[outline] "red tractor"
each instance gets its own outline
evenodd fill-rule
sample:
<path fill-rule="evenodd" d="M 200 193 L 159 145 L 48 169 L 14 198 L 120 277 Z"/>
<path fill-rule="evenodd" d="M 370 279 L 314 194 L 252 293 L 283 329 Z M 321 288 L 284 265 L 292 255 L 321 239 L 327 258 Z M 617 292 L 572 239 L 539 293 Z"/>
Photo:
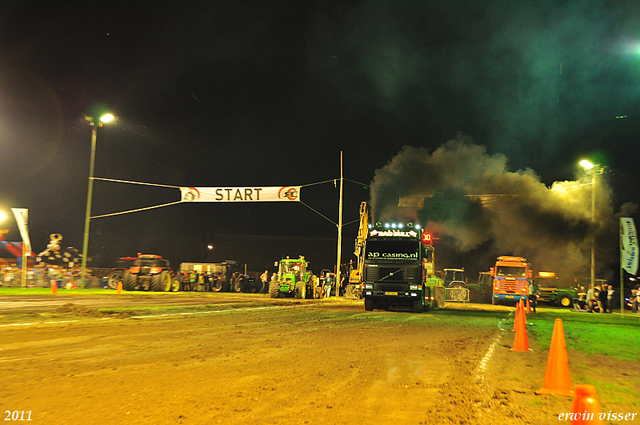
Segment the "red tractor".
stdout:
<path fill-rule="evenodd" d="M 144 254 L 138 254 L 138 256 L 130 267 L 124 272 L 123 281 L 123 289 L 130 291 L 135 290 L 144 290 L 160 292 L 179 291 L 179 283 L 177 279 L 171 276 L 169 268 L 169 261 L 164 259 L 160 255 Z"/>
<path fill-rule="evenodd" d="M 117 289 L 117 283 L 120 281 L 124 282 L 124 278 L 125 272 L 129 270 L 129 268 L 133 266 L 138 257 L 122 257 L 116 260 L 116 265 L 114 269 L 107 275 L 107 285 L 109 289 Z"/>

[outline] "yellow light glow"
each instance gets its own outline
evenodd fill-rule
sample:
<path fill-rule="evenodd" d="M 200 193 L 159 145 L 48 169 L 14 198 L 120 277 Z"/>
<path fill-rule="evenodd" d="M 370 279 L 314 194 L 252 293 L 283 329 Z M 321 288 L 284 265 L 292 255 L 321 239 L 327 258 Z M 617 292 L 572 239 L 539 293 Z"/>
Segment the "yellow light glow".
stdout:
<path fill-rule="evenodd" d="M 544 278 L 555 277 L 555 273 L 553 272 L 540 272 L 538 273 L 539 277 Z"/>
<path fill-rule="evenodd" d="M 2 211 L 0 211 L 0 222 L 3 222 L 6 218 L 7 220 L 7 214 Z"/>
<path fill-rule="evenodd" d="M 115 116 L 109 113 L 109 114 L 102 115 L 99 120 L 103 123 L 108 123 L 114 120 L 115 118 Z"/>
<path fill-rule="evenodd" d="M 594 164 L 593 164 L 589 161 L 585 159 L 586 160 L 581 160 L 578 164 L 587 169 L 591 169 L 594 168 Z"/>

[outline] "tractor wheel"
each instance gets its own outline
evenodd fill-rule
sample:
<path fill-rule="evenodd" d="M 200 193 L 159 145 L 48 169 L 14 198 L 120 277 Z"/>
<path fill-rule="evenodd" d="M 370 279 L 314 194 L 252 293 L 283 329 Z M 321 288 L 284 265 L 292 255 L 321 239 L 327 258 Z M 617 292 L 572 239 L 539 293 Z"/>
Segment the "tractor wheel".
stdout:
<path fill-rule="evenodd" d="M 124 276 L 125 272 L 124 270 L 115 270 L 108 274 L 107 279 L 107 284 L 109 289 L 117 289 L 117 284 L 119 281 L 123 281 Z"/>
<path fill-rule="evenodd" d="M 171 277 L 167 271 L 163 271 L 158 274 L 153 276 L 151 282 L 151 290 L 158 292 L 168 292 L 171 288 Z"/>
<path fill-rule="evenodd" d="M 180 281 L 176 278 L 172 278 L 171 283 L 171 292 L 178 292 L 180 289 Z"/>
<path fill-rule="evenodd" d="M 242 282 L 240 281 L 236 281 L 233 286 L 232 291 L 233 292 L 239 293 L 243 292 L 242 289 Z"/>
<path fill-rule="evenodd" d="M 368 311 L 373 311 L 374 307 L 374 300 L 371 298 L 365 298 L 364 302 L 365 310 Z"/>
<path fill-rule="evenodd" d="M 572 307 L 573 303 L 573 302 L 572 298 L 568 295 L 564 294 L 558 299 L 557 304 L 560 307 Z"/>
<path fill-rule="evenodd" d="M 306 287 L 305 282 L 301 281 L 298 281 L 295 286 L 295 295 L 294 295 L 296 299 L 305 299 L 306 297 Z"/>
<path fill-rule="evenodd" d="M 131 273 L 127 271 L 124 273 L 123 280 L 123 289 L 129 291 L 134 291 L 137 283 L 137 275 Z"/>
<path fill-rule="evenodd" d="M 220 279 L 219 279 L 215 281 L 215 285 L 212 285 L 212 291 L 217 292 L 218 292 L 222 291 L 223 285 L 223 281 Z"/>
<path fill-rule="evenodd" d="M 269 293 L 271 298 L 278 298 L 280 294 L 280 287 L 279 283 L 275 281 L 271 281 L 269 284 Z"/>

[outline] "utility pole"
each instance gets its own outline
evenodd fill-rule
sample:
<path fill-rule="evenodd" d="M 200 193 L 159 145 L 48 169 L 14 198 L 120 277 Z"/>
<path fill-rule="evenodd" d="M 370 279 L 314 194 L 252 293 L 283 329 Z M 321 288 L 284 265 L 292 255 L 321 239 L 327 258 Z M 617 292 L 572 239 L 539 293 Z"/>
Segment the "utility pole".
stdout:
<path fill-rule="evenodd" d="M 342 242 L 343 212 L 343 153 L 341 150 L 340 157 L 340 187 L 339 208 L 338 231 L 337 257 L 336 274 L 336 297 L 339 298 L 339 292 L 341 280 L 341 246 Z"/>

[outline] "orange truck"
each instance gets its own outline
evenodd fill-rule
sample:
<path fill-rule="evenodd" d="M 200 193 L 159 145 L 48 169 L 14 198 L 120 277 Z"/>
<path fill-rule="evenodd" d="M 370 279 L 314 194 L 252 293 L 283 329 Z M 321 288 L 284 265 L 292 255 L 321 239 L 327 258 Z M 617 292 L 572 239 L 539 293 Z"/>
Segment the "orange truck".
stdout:
<path fill-rule="evenodd" d="M 502 256 L 498 257 L 494 267 L 490 269 L 493 282 L 492 304 L 511 303 L 517 303 L 521 298 L 526 302 L 528 295 L 528 285 L 532 278 L 532 274 L 531 265 L 527 262 L 526 258 L 520 257 Z"/>

